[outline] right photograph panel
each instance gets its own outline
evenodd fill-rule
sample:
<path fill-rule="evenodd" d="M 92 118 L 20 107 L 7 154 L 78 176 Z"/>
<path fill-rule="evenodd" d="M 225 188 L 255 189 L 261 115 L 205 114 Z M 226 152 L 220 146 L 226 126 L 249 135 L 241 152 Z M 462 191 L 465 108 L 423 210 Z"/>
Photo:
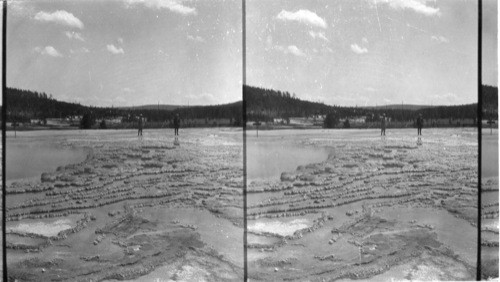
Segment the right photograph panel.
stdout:
<path fill-rule="evenodd" d="M 482 125 L 481 148 L 481 228 L 481 280 L 499 278 L 499 191 L 498 193 L 499 185 L 498 178 L 499 174 L 498 127 L 498 39 L 498 8 L 496 0 L 483 0 L 482 5 L 482 77 Z"/>
<path fill-rule="evenodd" d="M 478 236 L 478 103 L 478 2 L 474 0 L 460 1 L 387 0 L 285 1 L 246 0 L 246 83 L 243 94 L 246 104 L 247 248 L 248 278 L 252 280 L 285 280 L 346 281 L 364 279 L 379 281 L 402 280 L 476 280 Z"/>

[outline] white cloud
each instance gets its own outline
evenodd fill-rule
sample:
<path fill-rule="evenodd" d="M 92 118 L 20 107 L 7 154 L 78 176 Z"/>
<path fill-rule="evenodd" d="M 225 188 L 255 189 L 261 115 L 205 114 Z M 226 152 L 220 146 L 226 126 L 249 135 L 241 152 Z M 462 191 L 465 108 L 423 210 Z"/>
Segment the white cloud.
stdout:
<path fill-rule="evenodd" d="M 48 13 L 43 11 L 38 12 L 34 17 L 34 19 L 39 21 L 46 22 L 53 22 L 58 24 L 65 25 L 71 27 L 82 29 L 84 28 L 84 26 L 82 22 L 72 14 L 66 11 L 62 10 L 59 10 L 52 13 Z"/>
<path fill-rule="evenodd" d="M 291 12 L 283 10 L 277 15 L 277 19 L 285 21 L 295 21 L 323 28 L 327 28 L 327 24 L 325 20 L 320 17 L 315 13 L 308 10 L 299 10 L 295 12 Z"/>
<path fill-rule="evenodd" d="M 296 56 L 303 57 L 304 57 L 307 55 L 296 46 L 295 45 L 291 45 L 285 48 L 285 47 L 278 45 L 279 46 L 275 46 L 275 49 L 282 52 L 286 54 L 292 54 Z"/>
<path fill-rule="evenodd" d="M 363 43 L 368 44 L 368 39 L 365 37 L 363 37 L 362 40 Z"/>
<path fill-rule="evenodd" d="M 82 41 L 85 41 L 81 34 L 77 32 L 66 31 L 65 34 L 69 39 L 74 39 Z"/>
<path fill-rule="evenodd" d="M 309 34 L 312 38 L 318 38 L 322 39 L 327 42 L 329 42 L 328 38 L 326 37 L 324 32 L 316 32 L 311 30 L 310 29 Z"/>
<path fill-rule="evenodd" d="M 351 50 L 357 54 L 361 54 L 369 52 L 367 48 L 360 47 L 359 45 L 355 44 L 351 44 L 351 47 L 350 45 Z"/>
<path fill-rule="evenodd" d="M 285 54 L 291 54 L 300 57 L 306 57 L 306 54 L 296 46 L 295 45 L 291 45 L 286 47 L 280 45 L 276 45 L 273 49 L 284 53 Z"/>
<path fill-rule="evenodd" d="M 62 57 L 63 55 L 53 47 L 51 46 L 47 46 L 45 47 L 36 47 L 35 46 L 34 51 L 43 55 L 45 55 L 55 57 Z"/>
<path fill-rule="evenodd" d="M 70 51 L 71 54 L 85 53 L 89 53 L 90 51 L 90 50 L 84 47 L 77 49 L 76 50 L 72 49 Z"/>
<path fill-rule="evenodd" d="M 426 5 L 426 1 L 424 0 L 375 0 L 375 2 L 381 2 L 389 4 L 390 7 L 394 9 L 410 9 L 418 13 L 420 13 L 427 16 L 432 16 L 436 15 L 438 16 L 441 14 L 438 8 L 431 7 Z"/>
<path fill-rule="evenodd" d="M 117 41 L 121 44 L 123 44 L 124 40 L 123 42 L 123 38 L 119 37 L 118 39 L 117 37 Z"/>
<path fill-rule="evenodd" d="M 189 7 L 183 4 L 181 0 L 126 0 L 128 5 L 132 5 L 141 4 L 149 8 L 163 9 L 167 9 L 173 12 L 183 15 L 196 15 L 197 13 L 196 9 L 192 7 Z"/>
<path fill-rule="evenodd" d="M 431 36 L 431 39 L 437 41 L 441 43 L 448 43 L 449 41 L 446 37 L 440 36 Z"/>
<path fill-rule="evenodd" d="M 124 51 L 122 47 L 118 48 L 112 44 L 109 44 L 106 46 L 108 51 L 114 54 L 124 54 Z"/>
<path fill-rule="evenodd" d="M 305 53 L 298 48 L 298 47 L 294 45 L 291 45 L 287 47 L 288 52 L 294 55 L 299 56 L 305 56 Z"/>
<path fill-rule="evenodd" d="M 205 41 L 202 37 L 198 36 L 193 36 L 189 35 L 186 37 L 190 40 L 197 42 L 205 42 Z"/>

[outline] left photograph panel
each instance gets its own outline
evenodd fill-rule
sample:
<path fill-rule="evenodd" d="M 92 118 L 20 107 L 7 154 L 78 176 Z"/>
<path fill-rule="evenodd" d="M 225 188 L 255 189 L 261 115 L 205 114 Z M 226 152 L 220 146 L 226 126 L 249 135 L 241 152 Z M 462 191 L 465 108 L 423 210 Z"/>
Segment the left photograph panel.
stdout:
<path fill-rule="evenodd" d="M 7 12 L 6 85 L 4 109 L 7 115 L 5 152 L 7 271 L 9 280 L 28 281 L 170 281 L 243 281 L 243 188 L 242 69 L 242 5 L 240 0 L 186 1 L 134 0 L 52 1 L 8 1 Z"/>

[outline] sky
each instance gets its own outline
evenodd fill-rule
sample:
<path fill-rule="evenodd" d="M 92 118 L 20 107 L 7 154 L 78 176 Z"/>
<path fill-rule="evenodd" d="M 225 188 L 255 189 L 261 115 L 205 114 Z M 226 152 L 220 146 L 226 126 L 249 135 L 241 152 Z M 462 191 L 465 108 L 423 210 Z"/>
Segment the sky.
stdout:
<path fill-rule="evenodd" d="M 9 2 L 7 21 L 7 86 L 44 92 L 60 100 L 96 106 L 129 106 L 150 104 L 195 105 L 222 104 L 242 100 L 242 9 L 240 0 L 185 0 L 90 0 L 68 1 L 25 1 L 13 0 Z"/>
<path fill-rule="evenodd" d="M 482 22 L 482 72 L 482 82 L 487 85 L 498 86 L 498 15 L 498 9 L 497 0 L 483 0 L 482 3 L 483 7 Z"/>
<path fill-rule="evenodd" d="M 246 24 L 247 84 L 294 93 L 300 98 L 332 105 L 356 106 L 371 106 L 392 104 L 451 105 L 477 102 L 478 42 L 478 9 L 476 0 L 313 0 L 309 1 L 295 0 L 248 0 L 246 6 Z"/>

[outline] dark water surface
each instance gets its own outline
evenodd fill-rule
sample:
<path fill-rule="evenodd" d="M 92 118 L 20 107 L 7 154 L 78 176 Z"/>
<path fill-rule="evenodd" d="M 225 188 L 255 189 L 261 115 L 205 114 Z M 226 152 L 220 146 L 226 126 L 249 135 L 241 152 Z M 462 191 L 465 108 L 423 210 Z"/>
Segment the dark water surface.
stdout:
<path fill-rule="evenodd" d="M 326 161 L 329 153 L 327 149 L 323 147 L 302 145 L 295 141 L 304 140 L 310 137 L 310 132 L 305 130 L 291 133 L 286 131 L 272 132 L 274 131 L 259 132 L 260 136 L 258 139 L 250 133 L 247 137 L 247 176 L 249 180 L 256 179 L 279 180 L 282 172 L 295 171 L 298 166 Z M 294 142 L 289 140 L 294 138 Z"/>
<path fill-rule="evenodd" d="M 494 131 L 490 136 L 489 131 L 483 131 L 482 140 L 482 147 L 481 158 L 482 166 L 481 171 L 482 169 L 481 176 L 484 177 L 498 177 L 499 173 L 499 165 L 498 134 L 498 130 Z"/>
<path fill-rule="evenodd" d="M 88 153 L 88 150 L 81 148 L 66 148 L 43 142 L 19 142 L 8 140 L 6 146 L 6 181 L 33 178 L 40 178 L 40 175 L 44 172 L 51 172 L 56 171 L 57 167 L 84 161 Z"/>

